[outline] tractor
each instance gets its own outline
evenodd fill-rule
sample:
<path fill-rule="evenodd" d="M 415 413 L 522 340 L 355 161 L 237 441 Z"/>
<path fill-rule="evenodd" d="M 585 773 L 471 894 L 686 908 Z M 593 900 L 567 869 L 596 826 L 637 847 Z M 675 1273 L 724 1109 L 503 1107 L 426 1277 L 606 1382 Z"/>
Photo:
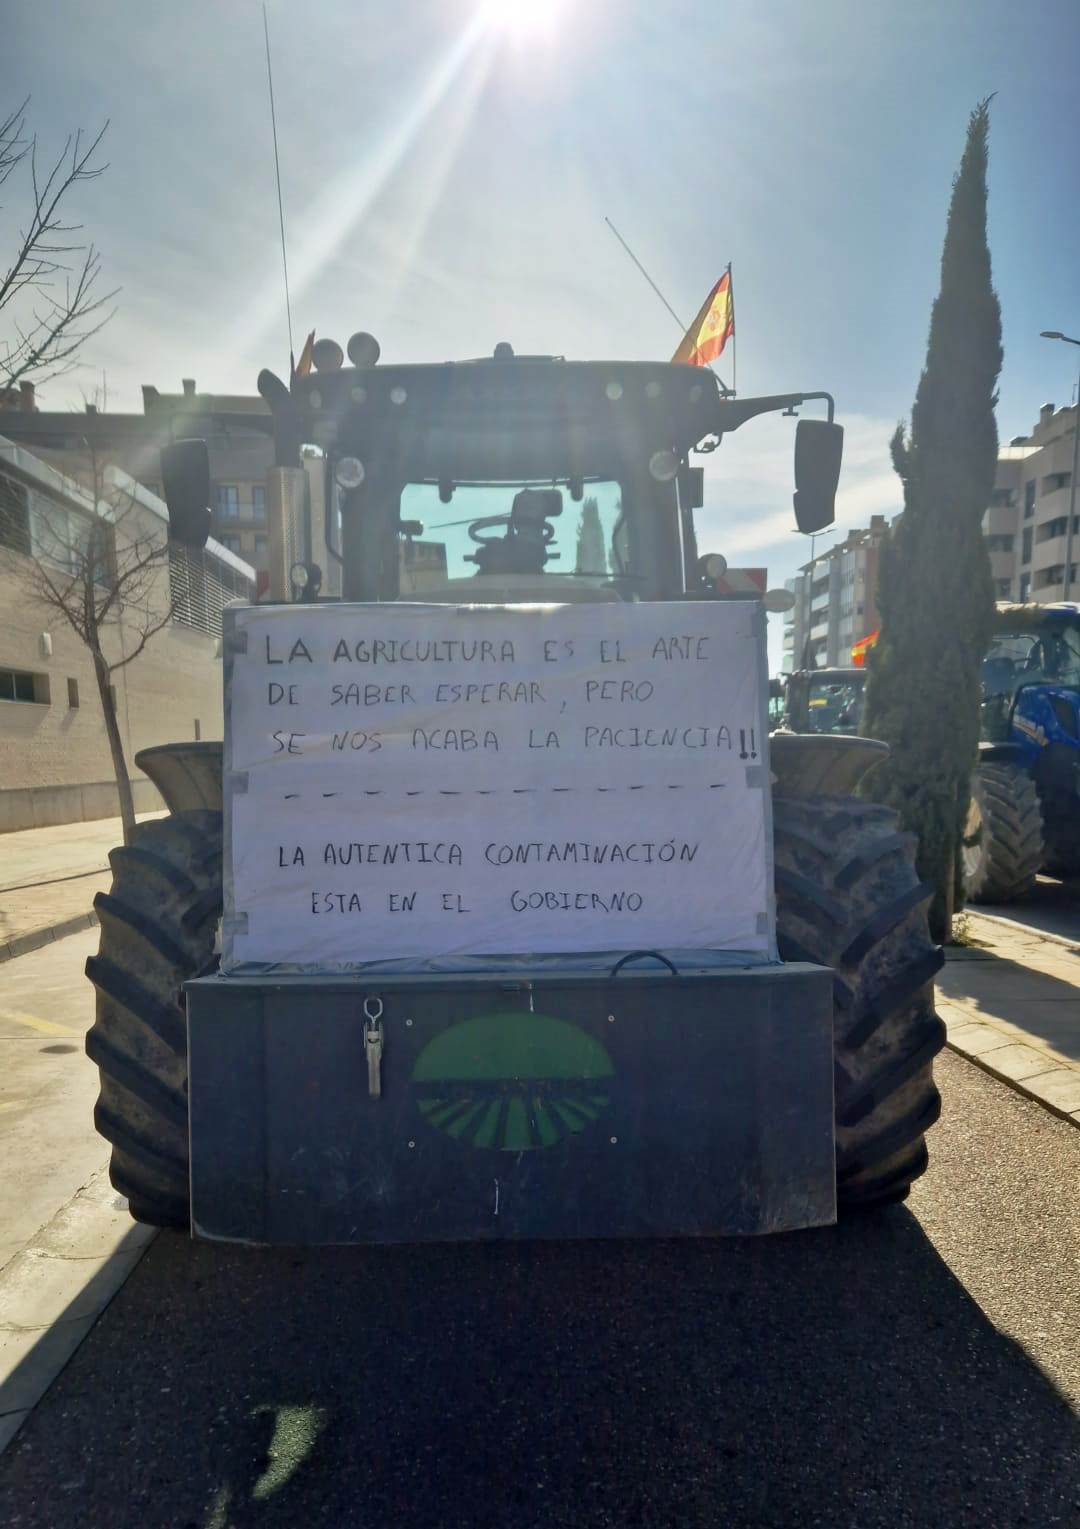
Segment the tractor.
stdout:
<path fill-rule="evenodd" d="M 890 810 L 856 798 L 858 780 L 884 756 L 886 746 L 865 738 L 779 734 L 759 740 L 741 738 L 747 774 L 764 792 L 772 956 L 753 965 L 735 953 L 642 949 L 629 913 L 596 958 L 563 959 L 550 943 L 446 963 L 381 961 L 368 949 L 344 970 L 273 962 L 245 971 L 222 963 L 245 917 L 230 911 L 233 878 L 245 852 L 240 773 L 216 742 L 160 744 L 137 757 L 169 809 L 111 855 L 112 889 L 96 898 L 101 947 L 86 965 L 98 1005 L 86 1049 L 101 1073 L 95 1125 L 111 1144 L 111 1180 L 139 1221 L 252 1244 L 748 1233 L 827 1224 L 840 1212 L 902 1200 L 928 1163 L 925 1135 L 941 1108 L 931 1069 L 945 1038 L 932 995 L 942 956 L 927 932 L 928 889 L 915 875 L 912 843 Z M 519 356 L 503 342 L 489 358 L 445 364 L 380 365 L 377 343 L 360 333 L 347 348 L 321 340 L 310 374 L 257 379 L 276 453 L 268 484 L 271 581 L 264 604 L 225 614 L 226 740 L 239 626 L 282 609 L 316 633 L 354 613 L 385 612 L 418 640 L 446 613 L 513 610 L 608 612 L 621 632 L 716 601 L 718 558 L 699 552 L 693 512 L 703 504 L 703 471 L 690 460 L 757 416 L 825 401 L 828 419 L 800 418 L 795 432 L 795 521 L 807 533 L 831 522 L 843 442 L 830 397 L 821 391 L 744 399 L 725 392 L 711 372 L 686 365 Z M 197 547 L 208 537 L 209 472 L 202 442 L 175 442 L 162 456 L 172 538 Z M 326 501 L 315 504 L 300 453 L 311 444 L 326 454 Z M 739 870 L 720 854 L 709 869 L 712 885 L 737 902 Z M 764 612 L 752 602 L 753 663 L 764 678 Z M 327 561 L 340 571 L 341 605 L 326 596 Z"/>
<path fill-rule="evenodd" d="M 981 738 L 961 859 L 967 899 L 978 904 L 1018 901 L 1031 893 L 1040 869 L 1065 878 L 1080 870 L 1080 607 L 1071 603 L 1038 605 L 997 602 L 992 641 L 981 667 Z M 797 733 L 856 734 L 860 727 L 866 670 L 855 667 L 799 671 L 786 678 L 783 726 Z"/>

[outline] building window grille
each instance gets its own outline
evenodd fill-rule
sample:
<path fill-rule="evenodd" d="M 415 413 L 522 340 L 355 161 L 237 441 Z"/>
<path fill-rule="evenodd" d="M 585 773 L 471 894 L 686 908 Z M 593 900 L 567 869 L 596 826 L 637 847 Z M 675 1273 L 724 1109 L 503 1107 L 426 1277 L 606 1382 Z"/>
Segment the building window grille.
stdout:
<path fill-rule="evenodd" d="M 254 596 L 251 581 L 204 549 L 195 549 L 171 541 L 169 548 L 169 570 L 174 609 L 174 620 L 213 636 L 221 634 L 221 614 L 226 604 L 238 598 L 250 602 Z"/>

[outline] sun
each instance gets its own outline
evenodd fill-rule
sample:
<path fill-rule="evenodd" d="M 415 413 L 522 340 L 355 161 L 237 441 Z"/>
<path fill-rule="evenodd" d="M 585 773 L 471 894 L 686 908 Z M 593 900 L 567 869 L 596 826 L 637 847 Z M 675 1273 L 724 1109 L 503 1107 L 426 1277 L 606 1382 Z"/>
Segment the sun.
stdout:
<path fill-rule="evenodd" d="M 483 15 L 489 27 L 509 36 L 521 39 L 554 33 L 566 0 L 484 0 Z"/>

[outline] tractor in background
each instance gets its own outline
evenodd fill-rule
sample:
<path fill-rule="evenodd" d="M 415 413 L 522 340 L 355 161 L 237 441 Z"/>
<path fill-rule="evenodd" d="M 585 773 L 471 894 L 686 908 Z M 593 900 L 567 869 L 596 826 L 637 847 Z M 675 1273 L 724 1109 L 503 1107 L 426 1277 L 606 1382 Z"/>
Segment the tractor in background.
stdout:
<path fill-rule="evenodd" d="M 1039 870 L 1064 878 L 1080 872 L 1080 606 L 1074 603 L 1038 604 L 997 603 L 993 639 L 982 666 L 981 735 L 962 858 L 966 897 L 976 903 L 1010 903 L 1030 894 Z M 783 727 L 795 733 L 842 735 L 859 733 L 866 675 L 860 667 L 802 670 L 788 676 L 784 688 Z"/>

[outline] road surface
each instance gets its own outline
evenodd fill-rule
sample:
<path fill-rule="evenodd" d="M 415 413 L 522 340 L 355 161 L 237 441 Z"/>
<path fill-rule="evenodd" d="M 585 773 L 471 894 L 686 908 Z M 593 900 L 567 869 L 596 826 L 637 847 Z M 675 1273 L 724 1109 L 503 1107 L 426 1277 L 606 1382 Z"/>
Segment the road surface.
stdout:
<path fill-rule="evenodd" d="M 1080 1132 L 949 1054 L 939 1064 L 946 1114 L 932 1135 L 933 1164 L 907 1204 L 827 1230 L 754 1241 L 268 1252 L 202 1245 L 162 1233 L 0 1463 L 0 1520 L 8 1529 L 85 1524 L 104 1529 L 223 1529 L 227 1526 L 438 1526 L 442 1529 L 621 1526 L 889 1526 L 1075 1526 L 1080 1520 L 1080 1277 Z"/>

